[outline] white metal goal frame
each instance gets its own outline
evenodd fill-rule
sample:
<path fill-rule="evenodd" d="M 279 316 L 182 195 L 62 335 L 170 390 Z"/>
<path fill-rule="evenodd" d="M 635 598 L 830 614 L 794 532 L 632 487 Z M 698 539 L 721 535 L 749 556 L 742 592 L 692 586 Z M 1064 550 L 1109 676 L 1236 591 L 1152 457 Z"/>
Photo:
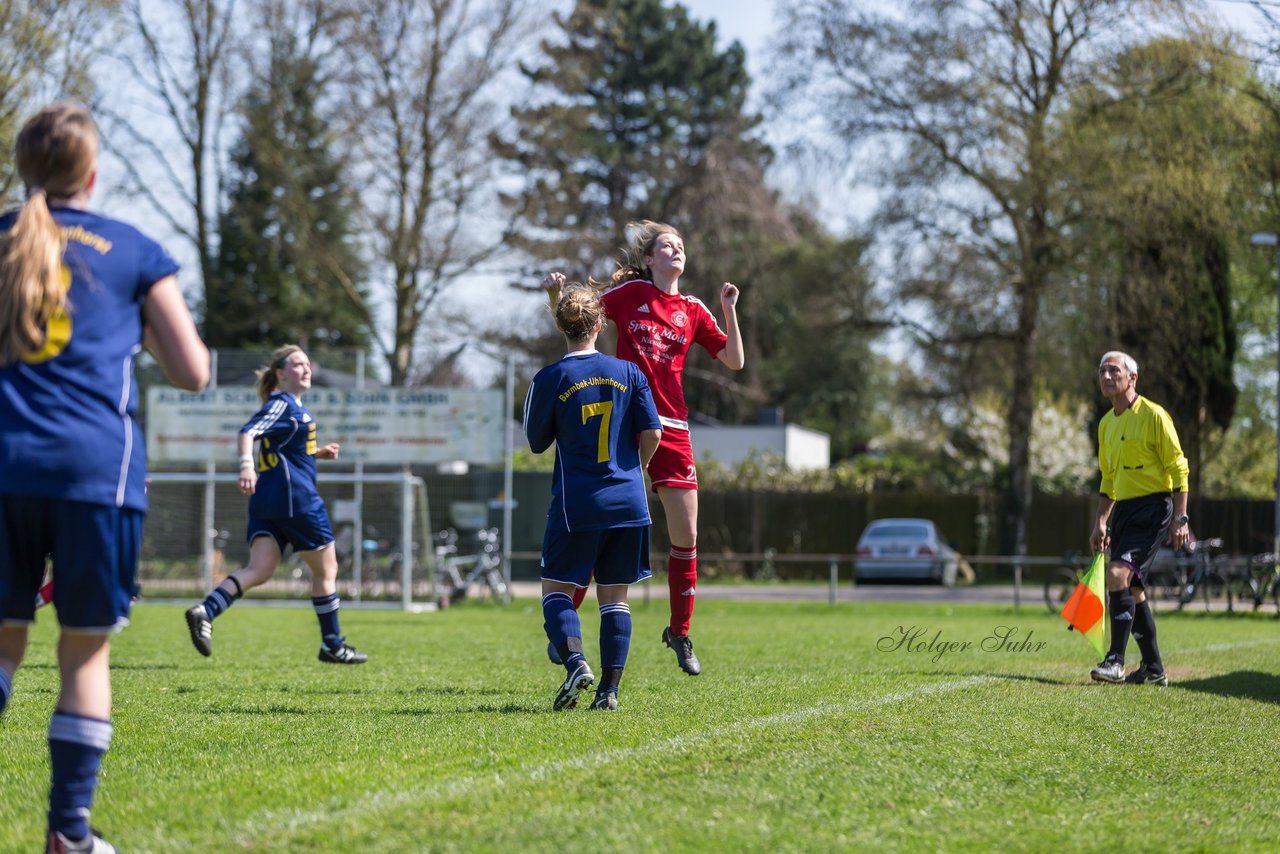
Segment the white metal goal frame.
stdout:
<path fill-rule="evenodd" d="M 351 556 L 353 599 L 360 599 L 363 583 L 363 550 L 360 545 L 364 511 L 364 484 L 400 484 L 400 508 L 399 531 L 401 586 L 400 605 L 405 610 L 418 610 L 424 606 L 414 599 L 415 588 L 414 569 L 416 564 L 424 570 L 426 601 L 433 604 L 437 593 L 432 551 L 428 494 L 424 480 L 406 469 L 400 472 L 328 472 L 323 476 L 326 484 L 352 484 L 354 488 L 354 518 L 355 544 Z M 215 485 L 219 483 L 238 483 L 239 472 L 191 471 L 187 472 L 151 472 L 149 478 L 150 483 L 194 484 L 203 485 L 200 574 L 205 589 L 213 587 L 217 531 L 214 517 L 216 504 Z M 414 561 L 414 518 L 416 511 L 424 540 L 419 548 L 419 559 Z"/>

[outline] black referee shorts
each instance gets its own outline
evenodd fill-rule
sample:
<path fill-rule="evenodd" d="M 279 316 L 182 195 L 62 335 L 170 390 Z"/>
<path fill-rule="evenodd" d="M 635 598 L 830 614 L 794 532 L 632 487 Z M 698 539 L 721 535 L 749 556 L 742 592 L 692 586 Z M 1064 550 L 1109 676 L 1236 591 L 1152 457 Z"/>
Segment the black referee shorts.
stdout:
<path fill-rule="evenodd" d="M 1126 563 L 1134 570 L 1138 583 L 1145 586 L 1146 575 L 1154 562 L 1158 549 L 1167 541 L 1172 514 L 1172 496 L 1168 493 L 1159 493 L 1116 502 L 1110 520 L 1110 561 Z"/>

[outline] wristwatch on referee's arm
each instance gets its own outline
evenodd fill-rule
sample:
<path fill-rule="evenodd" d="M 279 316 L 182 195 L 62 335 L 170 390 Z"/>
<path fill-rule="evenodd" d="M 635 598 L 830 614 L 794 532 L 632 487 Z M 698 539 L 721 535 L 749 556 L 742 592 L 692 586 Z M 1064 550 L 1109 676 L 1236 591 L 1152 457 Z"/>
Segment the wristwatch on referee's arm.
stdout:
<path fill-rule="evenodd" d="M 1189 524 L 1189 516 L 1185 514 L 1173 516 L 1173 524 L 1176 525 Z"/>

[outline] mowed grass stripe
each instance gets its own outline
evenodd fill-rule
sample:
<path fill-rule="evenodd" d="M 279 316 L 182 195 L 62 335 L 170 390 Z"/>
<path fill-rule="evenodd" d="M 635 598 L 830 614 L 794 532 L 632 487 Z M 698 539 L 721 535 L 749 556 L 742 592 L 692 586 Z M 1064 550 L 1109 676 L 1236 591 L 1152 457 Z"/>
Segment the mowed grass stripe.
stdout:
<path fill-rule="evenodd" d="M 700 607 L 696 640 L 707 673 L 685 678 L 658 639 L 666 608 L 635 605 L 635 635 L 619 714 L 549 710 L 561 669 L 548 665 L 537 603 L 520 601 L 510 609 L 468 605 L 430 616 L 351 610 L 343 624 L 352 640 L 375 655 L 367 667 L 337 669 L 315 663 L 316 621 L 302 610 L 242 609 L 217 623 L 213 660 L 192 651 L 178 606 L 141 606 L 116 647 L 117 740 L 108 756 L 94 820 L 124 850 L 450 851 L 669 850 L 1085 851 L 1102 838 L 1126 838 L 1133 850 L 1280 851 L 1280 819 L 1268 781 L 1280 778 L 1273 732 L 1280 696 L 1276 651 L 1280 626 L 1270 615 L 1160 614 L 1160 638 L 1174 681 L 1168 690 L 1091 684 L 1092 650 L 1056 617 L 1030 609 L 874 604 L 708 602 Z M 53 621 L 42 619 L 0 735 L 0 852 L 40 846 L 48 768 L 44 733 L 56 688 Z M 974 644 L 969 651 L 887 650 L 880 641 L 906 628 Z M 1037 641 L 1029 651 L 985 651 L 979 642 L 1000 626 Z M 597 620 L 590 603 L 583 616 L 587 647 L 594 646 Z M 1132 839 L 1134 816 L 1141 816 L 1142 842 Z"/>
<path fill-rule="evenodd" d="M 874 697 L 861 697 L 845 702 L 824 704 L 735 722 L 696 733 L 677 736 L 634 747 L 601 750 L 570 759 L 536 763 L 510 771 L 484 773 L 416 789 L 367 793 L 345 808 L 308 811 L 265 811 L 253 819 L 240 823 L 234 836 L 244 847 L 278 838 L 283 833 L 312 825 L 344 822 L 356 817 L 365 822 L 381 810 L 452 798 L 471 798 L 488 789 L 498 789 L 516 782 L 536 782 L 578 770 L 586 770 L 648 756 L 683 752 L 706 743 L 747 730 L 795 725 L 818 717 L 867 711 L 892 704 L 965 689 L 996 681 L 994 676 L 974 676 Z M 176 846 L 156 850 L 180 850 L 186 846 Z"/>

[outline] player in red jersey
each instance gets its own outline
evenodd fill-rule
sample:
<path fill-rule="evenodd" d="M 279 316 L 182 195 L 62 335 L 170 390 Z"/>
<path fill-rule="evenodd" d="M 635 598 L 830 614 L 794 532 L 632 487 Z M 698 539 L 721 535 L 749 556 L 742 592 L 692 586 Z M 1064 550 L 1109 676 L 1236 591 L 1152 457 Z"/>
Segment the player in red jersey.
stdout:
<path fill-rule="evenodd" d="M 682 380 L 685 359 L 695 342 L 731 370 L 740 370 L 745 364 L 744 346 L 735 311 L 740 289 L 727 281 L 721 286 L 720 301 L 724 318 L 723 330 L 702 301 L 681 293 L 678 286 L 686 264 L 684 241 L 678 231 L 670 225 L 645 220 L 628 224 L 628 231 L 634 235 L 626 260 L 613 275 L 602 299 L 606 316 L 614 322 L 618 333 L 616 357 L 636 363 L 647 376 L 662 425 L 662 441 L 648 467 L 651 484 L 664 508 L 671 548 L 667 561 L 671 623 L 663 630 L 662 641 L 674 650 L 679 665 L 688 675 L 699 675 L 701 668 L 688 635 L 696 592 L 698 483 Z M 543 283 L 554 303 L 565 280 L 561 273 L 551 273 Z"/>

